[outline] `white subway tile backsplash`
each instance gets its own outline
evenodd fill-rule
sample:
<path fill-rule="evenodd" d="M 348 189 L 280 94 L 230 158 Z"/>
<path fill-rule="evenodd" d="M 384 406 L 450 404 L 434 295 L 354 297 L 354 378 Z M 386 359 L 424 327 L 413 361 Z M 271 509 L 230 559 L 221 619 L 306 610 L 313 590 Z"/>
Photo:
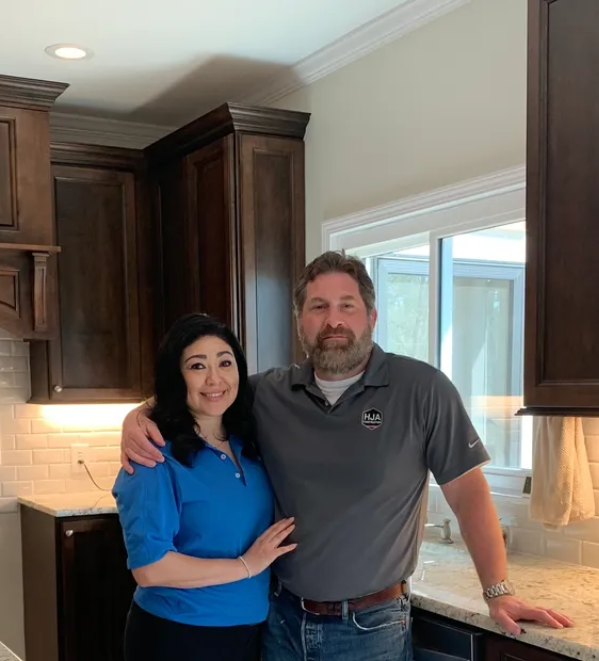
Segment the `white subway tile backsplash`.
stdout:
<path fill-rule="evenodd" d="M 588 542 L 586 541 L 582 543 L 582 564 L 590 567 L 599 568 L 599 543 Z"/>
<path fill-rule="evenodd" d="M 61 449 L 47 449 L 43 450 L 33 450 L 33 464 L 62 464 L 65 460 L 65 451 Z"/>
<path fill-rule="evenodd" d="M 58 433 L 62 432 L 62 426 L 54 421 L 42 419 L 31 419 L 31 434 L 41 434 Z"/>
<path fill-rule="evenodd" d="M 31 420 L 19 419 L 6 417 L 2 419 L 0 425 L 1 433 L 10 435 L 15 434 L 31 434 Z"/>
<path fill-rule="evenodd" d="M 587 456 L 590 463 L 599 463 L 599 436 L 590 436 L 585 434 L 586 446 L 587 452 Z"/>
<path fill-rule="evenodd" d="M 26 403 L 29 396 L 30 383 L 29 368 L 29 344 L 14 339 L 5 331 L 0 328 L 0 512 L 16 512 L 16 495 L 47 494 L 71 492 L 88 492 L 97 490 L 86 473 L 73 474 L 71 464 L 71 446 L 75 443 L 87 443 L 89 447 L 89 470 L 98 484 L 105 489 L 110 489 L 120 466 L 120 421 L 114 419 L 114 414 L 104 428 L 91 429 L 78 418 L 68 424 L 53 419 L 53 407 Z"/>
<path fill-rule="evenodd" d="M 52 495 L 65 493 L 65 484 L 64 480 L 38 480 L 33 483 L 35 495 Z"/>
<path fill-rule="evenodd" d="M 583 422 L 583 426 L 584 430 L 586 436 L 595 436 L 599 437 L 599 418 L 585 418 Z"/>
<path fill-rule="evenodd" d="M 45 465 L 40 466 L 21 466 L 17 467 L 17 471 L 18 481 L 27 481 L 44 480 L 48 478 L 49 474 L 49 467 Z"/>
<path fill-rule="evenodd" d="M 511 544 L 511 549 L 518 552 L 536 555 L 545 555 L 545 536 L 535 531 L 516 528 L 512 528 L 510 540 Z"/>
<path fill-rule="evenodd" d="M 48 448 L 55 449 L 59 449 L 70 448 L 74 443 L 78 443 L 82 442 L 79 434 L 57 434 L 48 434 L 47 437 L 48 444 Z"/>
<path fill-rule="evenodd" d="M 0 465 L 0 484 L 6 482 L 17 481 L 17 467 L 11 466 L 4 466 Z"/>
<path fill-rule="evenodd" d="M 545 555 L 550 558 L 560 561 L 575 564 L 580 564 L 582 560 L 582 541 L 575 539 L 569 538 L 558 532 L 551 532 L 547 531 L 545 534 Z"/>
<path fill-rule="evenodd" d="M 56 464 L 54 465 L 49 465 L 49 477 L 54 480 L 63 480 L 71 478 L 72 471 L 71 464 Z"/>
<path fill-rule="evenodd" d="M 6 372 L 29 373 L 29 361 L 27 356 L 12 356 L 10 357 L 2 357 L 0 364 L 0 372 Z"/>
<path fill-rule="evenodd" d="M 46 435 L 40 434 L 16 434 L 16 447 L 18 450 L 39 449 L 46 449 L 48 444 Z"/>
<path fill-rule="evenodd" d="M 43 419 L 43 412 L 44 408 L 40 405 L 32 404 L 18 404 L 10 408 L 12 409 L 11 417 L 19 419 Z"/>
<path fill-rule="evenodd" d="M 13 435 L 6 434 L 4 435 L 0 435 L 0 449 L 5 450 L 16 450 L 16 437 Z"/>
<path fill-rule="evenodd" d="M 32 451 L 28 450 L 2 450 L 2 454 L 1 457 L 3 466 L 26 466 L 32 464 Z"/>
<path fill-rule="evenodd" d="M 29 481 L 30 482 L 4 482 L 2 485 L 2 497 L 9 497 L 28 496 L 33 494 L 33 483 Z"/>

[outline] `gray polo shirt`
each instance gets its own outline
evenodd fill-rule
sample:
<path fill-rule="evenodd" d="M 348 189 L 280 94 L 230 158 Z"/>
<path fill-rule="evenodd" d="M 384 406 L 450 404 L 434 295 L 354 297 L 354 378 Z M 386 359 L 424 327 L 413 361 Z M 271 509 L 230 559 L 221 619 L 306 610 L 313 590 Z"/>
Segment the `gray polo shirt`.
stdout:
<path fill-rule="evenodd" d="M 294 515 L 297 527 L 290 539 L 299 544 L 296 550 L 275 562 L 274 570 L 285 587 L 298 596 L 321 601 L 339 601 L 375 592 L 411 576 L 416 566 L 425 515 L 429 469 L 441 485 L 490 460 L 452 382 L 440 371 L 424 362 L 385 352 L 375 345 L 364 375 L 331 406 L 316 385 L 311 364 L 274 369 L 251 377 L 254 393 L 253 406 L 260 448 L 275 492 L 277 519 Z"/>

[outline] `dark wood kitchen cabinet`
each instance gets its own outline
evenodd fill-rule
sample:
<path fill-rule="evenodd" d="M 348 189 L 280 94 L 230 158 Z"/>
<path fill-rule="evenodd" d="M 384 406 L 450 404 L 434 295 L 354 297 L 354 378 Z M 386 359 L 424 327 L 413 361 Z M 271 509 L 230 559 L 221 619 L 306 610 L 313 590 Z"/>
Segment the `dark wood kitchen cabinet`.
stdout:
<path fill-rule="evenodd" d="M 54 145 L 52 149 L 52 175 L 55 230 L 61 252 L 58 258 L 58 308 L 59 330 L 57 339 L 31 344 L 32 403 L 111 402 L 140 401 L 147 393 L 151 378 L 155 348 L 154 280 L 159 272 L 156 266 L 157 238 L 148 212 L 145 164 L 142 151 L 75 145 Z"/>
<path fill-rule="evenodd" d="M 23 244 L 54 244 L 54 236 L 52 223 L 50 165 L 49 111 L 56 98 L 67 88 L 67 84 L 0 76 L 0 242 Z"/>
<path fill-rule="evenodd" d="M 50 165 L 49 110 L 56 98 L 67 88 L 67 84 L 0 76 L 0 326 L 18 337 L 27 339 L 54 337 L 56 330 L 56 319 L 53 313 L 56 300 L 56 254 L 60 249 L 56 246 L 52 217 Z"/>
<path fill-rule="evenodd" d="M 58 518 L 30 507 L 20 505 L 22 547 L 26 661 L 123 661 L 123 636 L 127 614 L 136 584 L 126 566 L 126 553 L 117 514 Z"/>
<path fill-rule="evenodd" d="M 484 637 L 484 657 L 485 661 L 567 661 L 568 657 L 556 653 L 542 648 L 521 642 L 505 636 L 488 633 Z"/>
<path fill-rule="evenodd" d="M 539 647 L 462 622 L 412 606 L 412 636 L 414 661 L 441 661 L 451 659 L 458 661 L 567 661 L 567 657 Z"/>
<path fill-rule="evenodd" d="M 524 404 L 528 412 L 542 414 L 599 415 L 599 307 L 596 290 L 599 279 L 599 187 L 596 182 L 599 171 L 599 48 L 599 3 L 595 0 L 529 0 L 527 194 L 527 247 Z"/>
<path fill-rule="evenodd" d="M 292 292 L 295 280 L 305 263 L 304 154 L 304 134 L 310 117 L 306 113 L 254 108 L 225 104 L 146 149 L 152 181 L 154 208 L 159 221 L 162 249 L 162 273 L 165 329 L 182 314 L 193 311 L 208 312 L 228 323 L 238 335 L 245 349 L 250 372 L 287 364 L 301 357 L 292 315 Z"/>

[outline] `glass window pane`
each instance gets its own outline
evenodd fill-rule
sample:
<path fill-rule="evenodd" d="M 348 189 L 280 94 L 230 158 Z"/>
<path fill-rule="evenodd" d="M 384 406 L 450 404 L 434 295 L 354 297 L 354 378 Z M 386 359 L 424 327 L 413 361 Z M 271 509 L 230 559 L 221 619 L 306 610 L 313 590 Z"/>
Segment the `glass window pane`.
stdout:
<path fill-rule="evenodd" d="M 529 426 L 514 414 L 522 405 L 523 357 L 523 326 L 525 231 L 524 223 L 516 223 L 447 238 L 441 241 L 440 292 L 440 367 L 450 377 L 460 393 L 476 427 L 492 458 L 493 465 L 505 467 L 528 467 L 531 461 Z"/>
<path fill-rule="evenodd" d="M 378 343 L 387 351 L 412 357 L 425 361 L 429 360 L 429 246 L 426 245 L 389 254 L 375 259 L 376 280 L 379 317 L 375 337 Z"/>

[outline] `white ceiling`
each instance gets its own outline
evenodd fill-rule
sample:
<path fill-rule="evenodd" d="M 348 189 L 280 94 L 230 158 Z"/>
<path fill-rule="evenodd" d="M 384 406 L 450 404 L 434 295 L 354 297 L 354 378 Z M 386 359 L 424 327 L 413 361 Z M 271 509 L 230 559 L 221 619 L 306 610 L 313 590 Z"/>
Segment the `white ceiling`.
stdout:
<path fill-rule="evenodd" d="M 368 22 L 410 0 L 170 0 L 154 3 L 150 0 L 21 0 L 17 3 L 4 0 L 12 9 L 1 11 L 0 74 L 67 82 L 71 87 L 57 100 L 56 110 L 170 126 L 181 125 L 224 101 L 237 99 L 251 92 L 278 73 Z M 54 43 L 74 43 L 90 48 L 95 54 L 90 60 L 62 61 L 49 57 L 43 50 Z"/>

